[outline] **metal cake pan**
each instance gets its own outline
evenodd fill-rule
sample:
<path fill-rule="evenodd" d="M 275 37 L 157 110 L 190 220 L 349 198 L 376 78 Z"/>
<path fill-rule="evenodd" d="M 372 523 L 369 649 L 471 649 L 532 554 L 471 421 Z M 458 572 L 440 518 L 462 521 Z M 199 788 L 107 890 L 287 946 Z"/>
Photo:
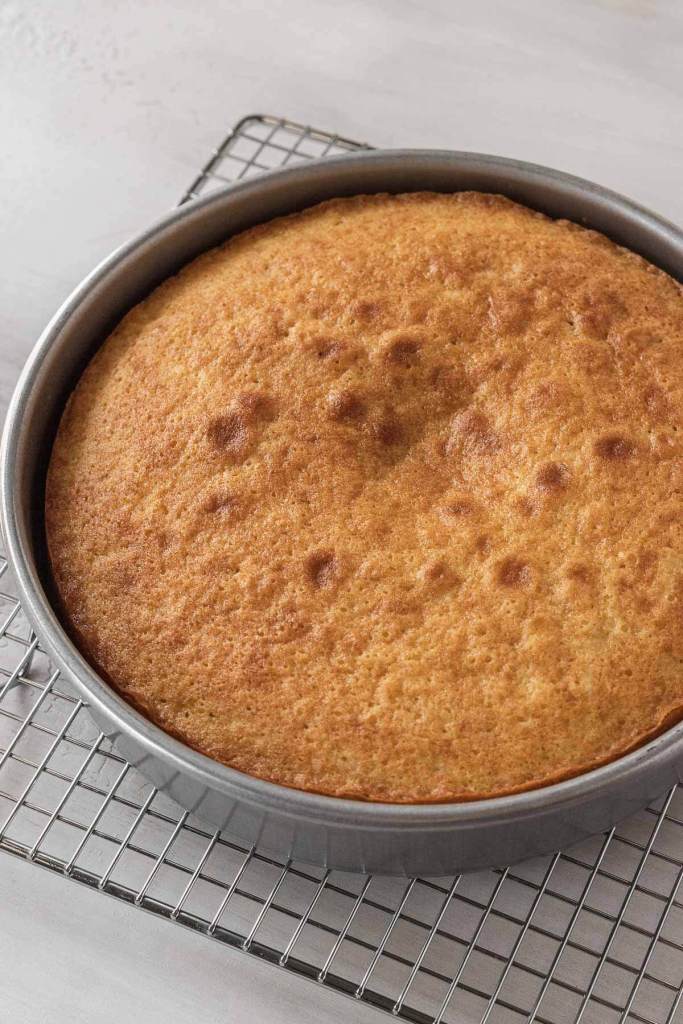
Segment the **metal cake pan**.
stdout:
<path fill-rule="evenodd" d="M 677 278 L 683 277 L 683 234 L 675 226 L 622 197 L 583 180 L 547 168 L 492 156 L 444 151 L 377 151 L 325 159 L 268 174 L 211 194 L 174 211 L 101 263 L 69 297 L 38 341 L 19 379 L 6 419 L 1 452 L 1 515 L 8 556 L 13 566 L 26 613 L 47 651 L 87 701 L 97 723 L 124 757 L 176 801 L 216 828 L 226 829 L 278 856 L 345 870 L 416 875 L 443 875 L 466 869 L 507 864 L 569 844 L 610 826 L 647 803 L 683 777 L 683 722 L 616 762 L 558 784 L 516 795 L 482 801 L 429 805 L 393 805 L 338 799 L 290 789 L 253 778 L 209 759 L 164 733 L 125 702 L 95 673 L 65 633 L 50 601 L 44 549 L 43 498 L 45 472 L 54 432 L 69 391 L 90 357 L 122 315 L 161 281 L 201 252 L 249 226 L 335 196 L 425 189 L 448 192 L 471 189 L 501 193 L 550 215 L 568 218 L 599 230 L 642 255 Z"/>

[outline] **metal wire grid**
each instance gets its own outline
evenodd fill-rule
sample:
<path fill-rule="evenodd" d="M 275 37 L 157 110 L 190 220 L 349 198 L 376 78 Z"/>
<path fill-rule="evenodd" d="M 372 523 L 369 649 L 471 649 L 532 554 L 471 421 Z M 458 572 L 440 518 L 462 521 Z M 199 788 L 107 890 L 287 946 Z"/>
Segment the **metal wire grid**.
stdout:
<path fill-rule="evenodd" d="M 683 789 L 677 788 L 618 828 L 566 851 L 501 871 L 483 871 L 453 878 L 403 880 L 345 874 L 277 860 L 225 833 L 213 833 L 158 792 L 114 752 L 92 723 L 86 706 L 53 668 L 23 616 L 6 560 L 0 559 L 0 848 L 408 1020 L 429 1024 L 517 1024 L 520 1020 L 548 1024 L 607 1024 L 624 1020 L 655 1024 L 683 1021 Z M 264 168 L 357 147 L 351 141 L 272 117 L 254 116 L 243 120 L 209 161 L 183 199 Z"/>
<path fill-rule="evenodd" d="M 264 171 L 330 155 L 338 155 L 371 147 L 366 144 L 270 115 L 248 115 L 239 122 L 210 158 L 180 200 L 181 204 L 200 195 L 240 180 L 255 176 Z"/>

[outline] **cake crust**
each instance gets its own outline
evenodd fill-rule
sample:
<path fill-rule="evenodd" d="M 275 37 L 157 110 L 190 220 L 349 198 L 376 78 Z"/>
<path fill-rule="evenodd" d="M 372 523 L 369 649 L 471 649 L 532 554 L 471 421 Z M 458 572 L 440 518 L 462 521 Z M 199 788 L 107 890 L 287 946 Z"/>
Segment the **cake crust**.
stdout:
<path fill-rule="evenodd" d="M 334 200 L 250 230 L 195 260 L 130 312 L 94 356 L 67 403 L 53 448 L 46 483 L 45 523 L 50 563 L 64 623 L 85 656 L 124 697 L 153 721 L 199 751 L 249 774 L 296 788 L 345 797 L 402 803 L 476 799 L 523 791 L 579 774 L 636 748 L 683 716 L 683 557 L 681 543 L 683 464 L 683 291 L 669 276 L 596 233 L 492 195 L 412 193 Z"/>

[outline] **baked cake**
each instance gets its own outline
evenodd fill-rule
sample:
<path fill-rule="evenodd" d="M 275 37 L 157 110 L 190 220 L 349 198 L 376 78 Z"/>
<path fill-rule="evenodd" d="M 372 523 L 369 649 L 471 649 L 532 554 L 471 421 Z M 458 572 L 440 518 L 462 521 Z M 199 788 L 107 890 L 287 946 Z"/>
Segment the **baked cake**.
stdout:
<path fill-rule="evenodd" d="M 84 655 L 127 701 L 191 747 L 251 775 L 301 789 L 374 801 L 431 802 L 510 794 L 584 772 L 640 745 L 683 715 L 683 295 L 672 278 L 601 235 L 489 194 L 416 194 L 338 199 L 250 230 L 197 259 L 131 311 L 93 358 L 67 404 L 54 446 L 47 479 L 46 526 L 51 565 L 65 623 Z"/>

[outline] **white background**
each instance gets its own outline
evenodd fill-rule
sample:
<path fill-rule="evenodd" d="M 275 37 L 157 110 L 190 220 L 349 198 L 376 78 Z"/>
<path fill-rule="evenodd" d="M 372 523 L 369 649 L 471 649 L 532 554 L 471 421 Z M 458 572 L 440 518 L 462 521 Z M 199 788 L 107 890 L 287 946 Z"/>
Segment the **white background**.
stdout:
<path fill-rule="evenodd" d="M 0 406 L 3 410 L 23 360 L 44 323 L 67 293 L 97 260 L 171 206 L 231 124 L 249 111 L 279 114 L 382 146 L 437 146 L 493 152 L 559 167 L 623 192 L 676 221 L 683 222 L 683 4 L 678 0 L 347 0 L 340 2 L 305 0 L 123 0 L 0 0 Z M 0 855 L 0 1020 L 18 1024 L 142 1021 L 146 1023 L 264 1021 L 280 1024 L 381 1021 L 384 1016 L 27 865 Z"/>

